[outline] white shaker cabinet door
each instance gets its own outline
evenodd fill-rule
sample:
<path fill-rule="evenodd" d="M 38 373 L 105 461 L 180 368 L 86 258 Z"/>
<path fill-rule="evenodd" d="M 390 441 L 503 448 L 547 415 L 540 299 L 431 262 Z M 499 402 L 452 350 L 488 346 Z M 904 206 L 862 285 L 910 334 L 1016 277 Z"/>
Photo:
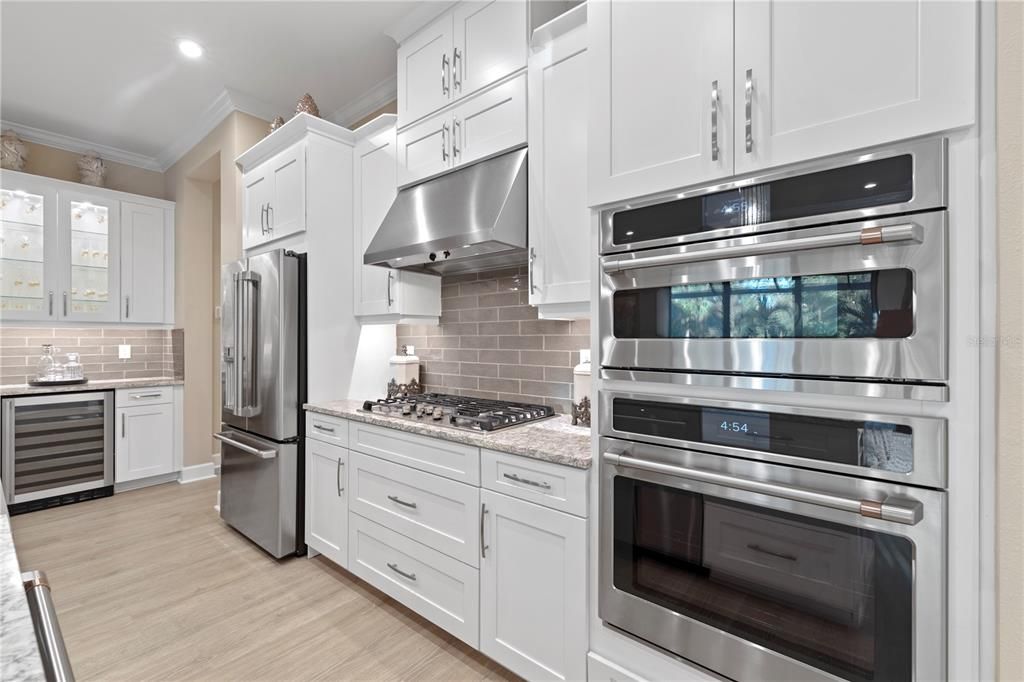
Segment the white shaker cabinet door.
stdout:
<path fill-rule="evenodd" d="M 454 107 L 452 122 L 452 156 L 456 166 L 470 163 L 527 144 L 527 118 L 526 73 L 513 79 L 465 100 Z"/>
<path fill-rule="evenodd" d="M 347 567 L 348 532 L 347 479 L 348 450 L 339 446 L 321 442 L 312 438 L 306 438 L 306 544 L 343 567 Z"/>
<path fill-rule="evenodd" d="M 361 316 L 385 315 L 390 313 L 391 304 L 395 297 L 395 274 L 392 270 L 381 267 L 363 265 L 363 256 L 380 226 L 396 195 L 396 140 L 395 129 L 392 125 L 359 142 L 354 150 L 354 205 L 355 221 L 354 238 L 355 242 L 354 255 L 355 314 Z"/>
<path fill-rule="evenodd" d="M 269 173 L 273 180 L 273 187 L 268 214 L 270 239 L 277 239 L 306 230 L 305 151 L 305 144 L 300 142 L 276 156 L 269 163 Z"/>
<path fill-rule="evenodd" d="M 173 266 L 173 259 L 168 258 L 168 250 L 173 248 L 173 241 L 166 232 L 171 229 L 166 223 L 164 208 L 129 202 L 121 202 L 121 318 L 123 322 L 144 323 L 163 323 L 172 321 L 172 311 L 166 310 L 168 285 L 173 287 L 173 273 L 169 272 L 169 266 Z"/>
<path fill-rule="evenodd" d="M 588 4 L 590 84 L 589 138 L 589 204 L 593 206 L 671 190 L 732 175 L 733 3 L 702 0 L 687 2 L 663 2 L 647 0 L 594 0 Z"/>
<path fill-rule="evenodd" d="M 449 169 L 452 165 L 451 158 L 452 121 L 450 113 L 446 112 L 404 129 L 397 136 L 398 163 L 397 168 L 397 181 L 399 186 L 405 186 Z"/>
<path fill-rule="evenodd" d="M 174 403 L 164 403 L 155 405 L 121 408 L 117 410 L 115 457 L 115 482 L 120 483 L 170 473 L 175 470 L 174 445 L 175 441 L 174 424 Z"/>
<path fill-rule="evenodd" d="M 524 678 L 534 680 L 586 680 L 587 634 L 587 559 L 586 520 L 487 490 L 481 490 L 484 548 L 480 562 L 480 648 L 482 652 Z"/>
<path fill-rule="evenodd" d="M 272 178 L 269 174 L 269 165 L 265 164 L 243 175 L 243 249 L 250 249 L 262 243 L 268 239 L 267 219 L 267 208 L 272 196 Z"/>
<path fill-rule="evenodd" d="M 531 56 L 529 74 L 529 183 L 530 305 L 576 305 L 589 312 L 590 284 L 590 260 L 588 248 L 581 248 L 589 243 L 590 212 L 587 207 L 587 130 L 581 123 L 587 116 L 587 30 L 585 25 L 556 38 Z"/>
<path fill-rule="evenodd" d="M 972 124 L 975 120 L 977 3 L 963 1 L 897 0 L 885 2 L 739 0 L 735 5 L 735 160 L 737 173 L 818 157 Z"/>
<path fill-rule="evenodd" d="M 454 46 L 452 56 L 452 86 L 455 99 L 474 92 L 527 66 L 528 23 L 527 18 L 527 3 L 523 0 L 468 0 L 458 4 L 453 11 L 454 27 Z"/>
<path fill-rule="evenodd" d="M 404 127 L 448 104 L 452 98 L 452 73 L 451 66 L 453 42 L 452 38 L 453 22 L 451 13 L 447 12 L 432 23 L 422 29 L 399 46 L 397 72 L 398 94 L 398 126 Z"/>

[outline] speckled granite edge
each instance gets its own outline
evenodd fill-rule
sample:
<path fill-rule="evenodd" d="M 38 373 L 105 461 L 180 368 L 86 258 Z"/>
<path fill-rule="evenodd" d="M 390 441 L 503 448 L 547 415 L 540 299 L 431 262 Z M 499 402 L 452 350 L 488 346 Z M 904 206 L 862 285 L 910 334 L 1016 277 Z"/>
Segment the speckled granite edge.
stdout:
<path fill-rule="evenodd" d="M 591 441 L 589 429 L 571 425 L 570 417 L 564 415 L 487 434 L 477 433 L 436 425 L 409 421 L 361 411 L 362 402 L 353 400 L 338 400 L 319 403 L 308 403 L 303 407 L 311 412 L 352 420 L 483 448 L 582 469 L 589 469 L 591 465 Z"/>
<path fill-rule="evenodd" d="M 0 680 L 7 682 L 32 682 L 45 679 L 32 619 L 21 578 L 21 571 L 17 558 L 10 526 L 10 518 L 0 498 L 0 643 Z"/>
<path fill-rule="evenodd" d="M 155 377 L 149 378 L 90 381 L 84 384 L 57 386 L 46 386 L 40 387 L 23 384 L 12 384 L 0 385 L 0 396 L 51 394 L 81 392 L 104 390 L 140 388 L 149 387 L 183 385 L 185 380 L 171 377 Z"/>

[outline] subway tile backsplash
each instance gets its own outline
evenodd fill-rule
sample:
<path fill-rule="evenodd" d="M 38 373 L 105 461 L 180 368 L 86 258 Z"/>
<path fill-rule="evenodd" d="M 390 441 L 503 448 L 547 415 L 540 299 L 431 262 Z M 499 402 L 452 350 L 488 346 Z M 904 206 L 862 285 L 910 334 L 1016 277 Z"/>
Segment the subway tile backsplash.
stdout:
<path fill-rule="evenodd" d="M 0 329 L 0 384 L 23 384 L 35 376 L 36 364 L 41 352 L 41 344 L 52 344 L 61 351 L 57 357 L 64 363 L 66 352 L 79 352 L 85 376 L 93 380 L 127 379 L 157 377 L 184 378 L 184 353 L 183 330 L 106 328 L 52 328 L 16 327 L 4 325 Z M 133 357 L 128 360 L 118 360 L 118 347 L 122 344 L 131 344 Z"/>
<path fill-rule="evenodd" d="M 573 368 L 579 361 L 579 350 L 590 346 L 590 324 L 588 320 L 565 321 L 537 319 L 537 309 L 528 305 L 527 276 L 525 267 L 472 274 L 447 275 L 442 278 L 442 309 L 440 326 L 397 325 L 398 346 L 413 345 L 421 361 L 421 379 L 426 390 L 477 397 L 546 404 L 563 413 L 571 412 Z"/>

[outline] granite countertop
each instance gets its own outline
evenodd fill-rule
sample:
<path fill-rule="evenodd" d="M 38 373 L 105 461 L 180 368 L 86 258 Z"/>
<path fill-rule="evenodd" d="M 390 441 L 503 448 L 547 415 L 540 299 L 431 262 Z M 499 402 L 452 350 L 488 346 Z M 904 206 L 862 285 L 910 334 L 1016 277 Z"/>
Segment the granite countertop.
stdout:
<path fill-rule="evenodd" d="M 570 417 L 565 415 L 489 433 L 468 431 L 429 423 L 418 422 L 361 411 L 362 401 L 350 400 L 339 400 L 317 403 L 309 403 L 304 406 L 308 411 L 367 423 L 545 461 L 585 469 L 591 467 L 591 433 L 588 427 L 572 426 Z"/>
<path fill-rule="evenodd" d="M 64 393 L 137 388 L 161 386 L 184 385 L 184 380 L 171 377 L 153 377 L 147 378 L 90 381 L 83 384 L 56 386 L 45 386 L 39 387 L 26 384 L 10 384 L 0 385 L 0 396 L 7 396 Z"/>
<path fill-rule="evenodd" d="M 34 630 L 33 622 L 21 577 L 21 571 L 15 550 L 10 524 L 10 519 L 1 494 L 0 496 L 0 643 L 0 680 L 11 682 L 44 681 L 45 676 Z"/>

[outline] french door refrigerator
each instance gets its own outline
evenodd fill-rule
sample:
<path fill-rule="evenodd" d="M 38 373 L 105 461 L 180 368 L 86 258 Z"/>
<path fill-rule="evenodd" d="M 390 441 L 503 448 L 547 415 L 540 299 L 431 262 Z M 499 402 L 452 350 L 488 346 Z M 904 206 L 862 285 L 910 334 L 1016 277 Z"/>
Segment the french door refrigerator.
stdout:
<path fill-rule="evenodd" d="M 222 426 L 213 437 L 221 442 L 221 518 L 276 558 L 305 553 L 303 518 L 304 483 L 303 418 L 302 406 L 306 398 L 306 373 L 305 256 L 281 249 L 227 264 L 222 268 L 221 354 Z"/>

